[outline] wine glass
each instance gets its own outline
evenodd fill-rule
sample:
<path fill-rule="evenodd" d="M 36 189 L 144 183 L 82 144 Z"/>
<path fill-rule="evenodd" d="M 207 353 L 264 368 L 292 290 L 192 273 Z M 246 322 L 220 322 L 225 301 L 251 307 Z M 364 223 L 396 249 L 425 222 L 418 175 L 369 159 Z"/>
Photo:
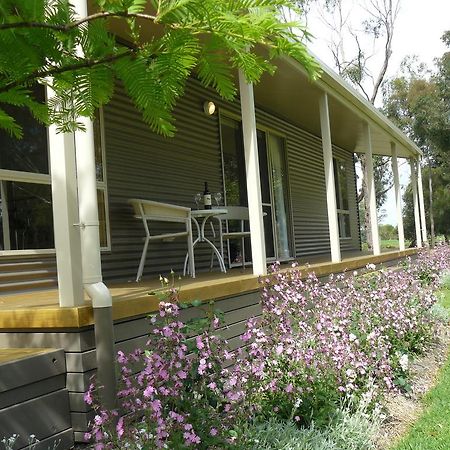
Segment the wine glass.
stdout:
<path fill-rule="evenodd" d="M 218 192 L 214 193 L 214 198 L 216 202 L 218 207 L 219 207 L 221 202 L 222 202 L 222 194 L 221 192 Z"/>
<path fill-rule="evenodd" d="M 194 200 L 196 204 L 197 209 L 199 209 L 199 206 L 202 199 L 202 194 L 200 193 L 196 193 L 194 197 Z"/>

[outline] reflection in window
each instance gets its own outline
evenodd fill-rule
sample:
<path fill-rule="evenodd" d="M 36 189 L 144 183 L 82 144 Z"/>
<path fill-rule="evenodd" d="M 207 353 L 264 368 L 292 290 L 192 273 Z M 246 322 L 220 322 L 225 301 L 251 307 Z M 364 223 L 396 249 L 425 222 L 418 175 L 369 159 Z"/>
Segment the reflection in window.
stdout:
<path fill-rule="evenodd" d="M 347 169 L 344 161 L 334 158 L 333 157 L 334 172 L 336 196 L 336 200 L 338 217 L 339 234 L 341 238 L 347 238 L 351 237 L 350 213 L 349 208 L 348 193 L 349 195 L 348 186 L 348 182 Z"/>
<path fill-rule="evenodd" d="M 104 182 L 104 172 L 103 151 L 102 140 L 101 127 L 101 123 L 99 115 L 97 114 L 93 122 L 94 139 L 95 155 L 96 176 L 97 182 Z"/>
<path fill-rule="evenodd" d="M 93 122 L 94 136 L 95 159 L 97 186 L 97 196 L 98 206 L 99 224 L 100 244 L 102 248 L 109 247 L 108 220 L 107 188 L 106 177 L 106 170 L 104 157 L 105 155 L 102 128 L 103 115 L 101 110 L 98 110 Z"/>
<path fill-rule="evenodd" d="M 245 164 L 242 137 L 242 131 L 240 126 L 237 122 L 230 120 L 222 119 L 221 126 L 221 132 L 225 185 L 226 204 L 232 206 L 247 206 L 247 194 L 245 182 Z"/>
<path fill-rule="evenodd" d="M 11 182 L 2 181 L 2 208 L 1 212 L 2 226 L 2 250 L 47 249 L 54 248 L 53 231 L 53 224 L 51 194 L 51 189 L 50 185 L 42 184 Z"/>
<path fill-rule="evenodd" d="M 2 108 L 9 114 L 13 116 L 18 124 L 22 127 L 23 133 L 22 139 L 17 139 L 11 136 L 3 130 L 0 133 L 0 169 L 19 171 L 31 173 L 49 174 L 49 170 L 47 148 L 47 134 L 46 127 L 37 121 L 26 108 L 15 107 L 2 104 Z M 41 102 L 45 102 L 44 86 L 38 85 L 33 90 L 35 99 Z"/>
<path fill-rule="evenodd" d="M 284 138 L 269 134 L 269 143 L 271 152 L 272 182 L 272 188 L 274 200 L 277 243 L 277 253 L 278 259 L 289 259 L 290 253 L 288 227 L 288 211 L 287 182 L 287 171 L 284 156 Z"/>
<path fill-rule="evenodd" d="M 106 191 L 99 189 L 97 189 L 98 211 L 99 223 L 100 247 L 107 247 L 108 245 L 107 223 L 106 214 L 106 203 L 105 199 Z"/>

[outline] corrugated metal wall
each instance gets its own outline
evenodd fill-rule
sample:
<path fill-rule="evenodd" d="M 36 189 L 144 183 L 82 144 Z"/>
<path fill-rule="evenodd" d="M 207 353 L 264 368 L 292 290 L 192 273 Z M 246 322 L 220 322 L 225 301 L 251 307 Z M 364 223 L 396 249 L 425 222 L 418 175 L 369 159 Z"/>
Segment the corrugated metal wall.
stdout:
<path fill-rule="evenodd" d="M 221 111 L 239 114 L 239 104 L 224 103 L 214 94 L 204 89 L 195 81 L 190 81 L 185 96 L 180 100 L 175 113 L 177 132 L 175 138 L 164 138 L 151 132 L 142 121 L 123 90 L 119 87 L 111 103 L 104 108 L 107 176 L 112 247 L 110 252 L 103 252 L 103 268 L 106 279 L 134 279 L 143 245 L 144 230 L 141 222 L 134 218 L 126 200 L 134 197 L 150 199 L 194 207 L 193 194 L 203 191 L 203 182 L 208 181 L 211 192 L 222 190 L 222 175 L 218 116 L 207 117 L 203 112 L 203 101 L 212 99 L 221 107 Z M 285 134 L 289 174 L 295 257 L 329 253 L 329 242 L 322 151 L 320 139 L 305 132 L 281 119 L 257 109 L 257 123 Z M 180 274 L 186 248 L 185 243 L 181 240 L 170 243 L 155 243 L 150 246 L 144 276 L 168 273 L 172 269 Z M 348 169 L 353 176 L 349 176 L 349 192 L 354 192 L 350 204 L 353 239 L 342 241 L 342 249 L 355 250 L 360 248 L 356 209 L 355 175 L 352 154 L 336 148 L 336 154 L 347 161 Z M 196 265 L 200 270 L 209 268 L 210 251 L 206 248 L 199 246 L 196 250 Z"/>
<path fill-rule="evenodd" d="M 143 245 L 144 229 L 142 223 L 133 217 L 132 209 L 127 203 L 128 198 L 141 198 L 194 207 L 194 194 L 203 190 L 203 181 L 208 181 L 212 192 L 221 190 L 221 166 L 220 147 L 217 116 L 207 117 L 202 111 L 204 93 L 193 84 L 179 103 L 176 113 L 177 132 L 175 138 L 164 138 L 152 132 L 140 119 L 140 115 L 134 108 L 122 89 L 118 88 L 113 100 L 104 110 L 106 158 L 112 249 L 103 254 L 103 270 L 106 278 L 132 279 L 136 273 Z M 167 274 L 172 269 L 180 274 L 187 246 L 182 239 L 169 243 L 156 242 L 150 245 L 144 274 Z M 205 265 L 209 257 L 209 252 L 199 246 L 196 255 L 196 266 Z"/>

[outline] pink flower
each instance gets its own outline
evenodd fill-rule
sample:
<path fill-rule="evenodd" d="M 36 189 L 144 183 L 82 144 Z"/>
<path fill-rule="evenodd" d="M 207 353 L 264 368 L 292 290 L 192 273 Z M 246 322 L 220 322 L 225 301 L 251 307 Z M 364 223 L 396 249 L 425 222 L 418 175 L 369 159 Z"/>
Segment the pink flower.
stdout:
<path fill-rule="evenodd" d="M 196 345 L 199 350 L 201 350 L 205 348 L 205 346 L 203 342 L 202 343 L 202 339 L 201 336 L 197 336 L 196 339 Z"/>
<path fill-rule="evenodd" d="M 123 417 L 120 417 L 116 426 L 117 436 L 118 434 L 119 439 L 123 436 L 124 432 L 124 421 Z"/>
<path fill-rule="evenodd" d="M 94 386 L 92 383 L 89 387 L 88 391 L 85 392 L 84 397 L 83 397 L 86 404 L 91 405 L 93 404 L 93 399 L 92 392 L 94 388 Z"/>

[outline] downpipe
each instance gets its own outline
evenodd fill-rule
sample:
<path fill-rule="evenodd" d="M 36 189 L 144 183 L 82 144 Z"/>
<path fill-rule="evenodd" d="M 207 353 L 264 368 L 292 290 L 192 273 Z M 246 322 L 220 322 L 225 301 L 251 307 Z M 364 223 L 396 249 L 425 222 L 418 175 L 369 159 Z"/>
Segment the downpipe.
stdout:
<path fill-rule="evenodd" d="M 117 386 L 114 353 L 115 355 L 114 344 L 115 340 L 114 338 L 112 310 L 112 297 L 110 291 L 104 283 L 102 281 L 93 283 L 84 283 L 84 289 L 92 301 L 94 316 L 94 327 L 96 347 L 97 375 L 97 379 L 100 386 L 100 398 L 102 407 L 109 410 L 115 409 L 117 405 L 116 394 L 117 390 Z"/>

